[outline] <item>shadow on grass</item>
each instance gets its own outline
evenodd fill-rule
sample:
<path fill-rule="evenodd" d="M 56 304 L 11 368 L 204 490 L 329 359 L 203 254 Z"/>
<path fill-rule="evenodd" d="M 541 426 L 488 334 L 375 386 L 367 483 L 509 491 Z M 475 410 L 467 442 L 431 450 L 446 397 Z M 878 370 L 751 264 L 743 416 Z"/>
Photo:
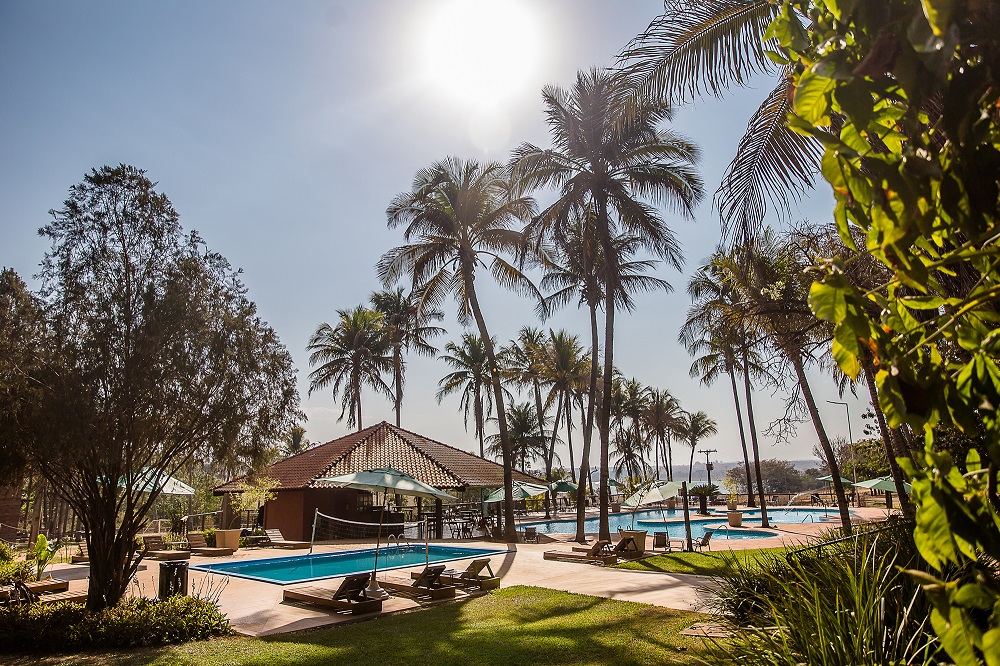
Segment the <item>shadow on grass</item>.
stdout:
<path fill-rule="evenodd" d="M 378 664 L 388 666 L 467 666 L 613 664 L 620 666 L 643 666 L 655 664 L 692 664 L 707 656 L 708 647 L 702 639 L 678 635 L 680 631 L 706 616 L 640 604 L 517 585 L 479 598 L 351 625 L 260 639 L 238 638 L 217 640 L 159 649 L 64 658 L 51 658 L 43 664 L 190 664 L 282 666 L 286 664 Z"/>

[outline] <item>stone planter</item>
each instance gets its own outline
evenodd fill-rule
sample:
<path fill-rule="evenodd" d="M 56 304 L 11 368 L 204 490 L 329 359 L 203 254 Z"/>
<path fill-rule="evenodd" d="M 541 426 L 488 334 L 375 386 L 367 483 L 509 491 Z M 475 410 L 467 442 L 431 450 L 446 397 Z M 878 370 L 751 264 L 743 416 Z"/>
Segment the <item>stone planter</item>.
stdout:
<path fill-rule="evenodd" d="M 620 511 L 621 510 L 620 505 L 620 503 L 615 502 L 611 502 L 611 512 L 616 513 Z"/>
<path fill-rule="evenodd" d="M 623 537 L 633 537 L 637 548 L 639 552 L 637 557 L 644 555 L 645 550 L 646 538 L 648 531 L 646 530 L 621 530 L 620 533 Z"/>
<path fill-rule="evenodd" d="M 728 524 L 733 527 L 741 527 L 742 523 L 742 511 L 727 511 Z"/>
<path fill-rule="evenodd" d="M 727 507 L 729 511 L 736 511 L 737 509 L 737 501 L 735 500 L 731 500 L 727 502 Z"/>
<path fill-rule="evenodd" d="M 220 530 L 215 531 L 216 547 L 221 548 L 231 548 L 235 551 L 239 548 L 239 544 L 241 529 Z"/>

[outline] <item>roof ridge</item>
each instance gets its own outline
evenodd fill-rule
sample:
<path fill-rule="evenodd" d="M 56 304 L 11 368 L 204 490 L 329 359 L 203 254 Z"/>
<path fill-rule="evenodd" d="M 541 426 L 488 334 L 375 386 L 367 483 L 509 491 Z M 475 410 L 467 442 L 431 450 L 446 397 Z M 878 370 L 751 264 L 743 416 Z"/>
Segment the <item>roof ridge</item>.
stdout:
<path fill-rule="evenodd" d="M 310 479 L 307 485 L 310 487 L 320 478 L 328 475 L 329 471 L 341 460 L 357 448 L 371 436 L 376 429 L 384 424 L 388 425 L 386 420 L 363 429 L 330 441 L 328 445 L 352 436 L 359 436 L 356 442 L 351 446 L 342 451 L 339 455 L 335 457 L 317 474 Z"/>
<path fill-rule="evenodd" d="M 432 457 L 419 446 L 405 437 L 393 431 L 399 430 L 433 442 L 434 441 L 420 435 L 396 426 L 386 423 L 394 434 L 425 459 L 431 463 L 443 469 L 457 482 L 462 482 L 463 480 L 459 475 L 455 473 L 451 467 L 443 462 Z"/>

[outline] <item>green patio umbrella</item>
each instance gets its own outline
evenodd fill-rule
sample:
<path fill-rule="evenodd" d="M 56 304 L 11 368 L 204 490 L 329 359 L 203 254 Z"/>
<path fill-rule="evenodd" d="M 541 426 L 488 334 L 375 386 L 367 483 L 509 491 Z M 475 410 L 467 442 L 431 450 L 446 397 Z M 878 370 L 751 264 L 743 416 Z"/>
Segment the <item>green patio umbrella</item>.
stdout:
<path fill-rule="evenodd" d="M 391 491 L 396 494 L 435 499 L 458 499 L 451 495 L 419 481 L 410 475 L 392 468 L 379 468 L 371 470 L 329 477 L 322 477 L 316 480 L 335 487 L 367 491 L 374 493 L 383 492 L 383 505 L 387 494 Z M 376 579 L 381 532 L 381 522 L 384 511 L 380 511 L 379 531 L 376 544 L 374 567 L 371 582 L 366 592 L 369 598 L 383 598 L 388 595 L 380 587 Z"/>
<path fill-rule="evenodd" d="M 833 483 L 832 482 L 834 478 L 832 475 L 825 475 L 827 476 L 817 478 L 817 480 L 822 481 Z M 839 477 L 842 483 L 851 484 L 851 480 L 843 477 Z"/>
<path fill-rule="evenodd" d="M 859 482 L 853 485 L 859 488 L 865 488 L 871 490 L 897 492 L 897 490 L 894 479 L 890 476 L 883 476 Z M 911 488 L 910 484 L 904 482 L 903 486 L 906 492 L 911 492 Z"/>
<path fill-rule="evenodd" d="M 513 481 L 512 495 L 514 500 L 520 500 L 544 494 L 550 490 L 547 486 L 518 481 Z M 499 488 L 488 496 L 484 501 L 485 503 L 499 502 L 505 500 L 505 495 L 504 488 Z"/>
<path fill-rule="evenodd" d="M 578 484 L 565 480 L 561 480 L 550 483 L 548 487 L 551 491 L 558 493 L 569 492 L 573 492 L 577 491 L 579 487 Z"/>

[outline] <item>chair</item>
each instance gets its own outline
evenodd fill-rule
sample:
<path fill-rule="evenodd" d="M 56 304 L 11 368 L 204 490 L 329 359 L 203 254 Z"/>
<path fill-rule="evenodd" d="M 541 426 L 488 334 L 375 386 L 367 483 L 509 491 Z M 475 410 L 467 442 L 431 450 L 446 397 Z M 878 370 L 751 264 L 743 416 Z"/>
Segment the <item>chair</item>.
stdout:
<path fill-rule="evenodd" d="M 445 584 L 442 579 L 442 575 L 446 568 L 446 564 L 426 566 L 421 572 L 412 572 L 412 582 L 401 581 L 397 579 L 390 578 L 380 581 L 380 585 L 401 595 L 417 599 L 424 598 L 435 600 L 451 598 L 455 597 L 456 589 L 454 585 Z"/>
<path fill-rule="evenodd" d="M 71 556 L 71 563 L 75 564 L 84 563 L 89 563 L 89 555 L 87 542 L 84 540 L 79 543 L 79 554 Z"/>
<path fill-rule="evenodd" d="M 143 535 L 143 542 L 144 548 L 142 552 L 142 557 L 146 557 L 158 560 L 173 560 L 190 559 L 191 554 L 191 550 L 167 550 L 164 544 L 162 535 L 153 534 Z"/>
<path fill-rule="evenodd" d="M 524 543 L 538 543 L 537 527 L 533 526 L 526 526 L 524 532 L 523 539 Z"/>
<path fill-rule="evenodd" d="M 629 559 L 640 558 L 644 554 L 639 549 L 634 537 L 630 536 L 623 536 L 620 540 L 610 552 L 619 557 Z"/>
<path fill-rule="evenodd" d="M 287 589 L 283 591 L 283 602 L 292 601 L 312 604 L 332 608 L 339 611 L 345 611 L 355 614 L 360 614 L 374 612 L 381 612 L 383 599 L 367 599 L 365 590 L 371 578 L 371 574 L 364 573 L 346 576 L 336 591 L 315 586 L 293 589 Z"/>
<path fill-rule="evenodd" d="M 192 553 L 199 555 L 214 557 L 233 555 L 234 551 L 232 548 L 209 547 L 206 541 L 204 534 L 199 532 L 192 532 L 188 534 L 188 544 Z"/>
<path fill-rule="evenodd" d="M 443 585 L 451 585 L 464 588 L 474 587 L 484 591 L 500 588 L 500 578 L 494 574 L 490 566 L 490 558 L 480 558 L 472 561 L 464 571 L 452 569 L 447 569 L 441 572 L 440 579 Z M 411 577 L 415 577 L 419 574 L 414 572 Z M 482 574 L 483 570 L 487 571 L 488 575 Z"/>
<path fill-rule="evenodd" d="M 604 552 L 611 547 L 611 542 L 606 540 L 598 540 L 588 549 L 584 552 L 574 551 L 544 551 L 543 558 L 547 560 L 571 560 L 607 564 L 614 564 L 617 560 L 617 555 L 611 554 Z"/>
<path fill-rule="evenodd" d="M 279 529 L 264 529 L 267 536 L 269 545 L 276 547 L 294 549 L 310 548 L 310 542 L 302 541 L 286 540 L 282 535 Z"/>
<path fill-rule="evenodd" d="M 709 551 L 711 550 L 710 541 L 713 535 L 715 530 L 707 529 L 703 536 L 700 540 L 691 542 L 696 550 L 700 551 L 707 547 Z"/>

